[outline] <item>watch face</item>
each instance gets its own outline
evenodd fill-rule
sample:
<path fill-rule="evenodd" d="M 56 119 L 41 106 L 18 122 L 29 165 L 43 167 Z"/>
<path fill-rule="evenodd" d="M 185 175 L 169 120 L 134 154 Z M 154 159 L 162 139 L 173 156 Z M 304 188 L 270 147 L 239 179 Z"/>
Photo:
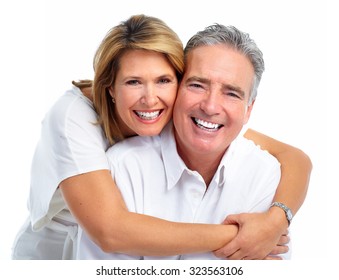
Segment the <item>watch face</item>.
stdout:
<path fill-rule="evenodd" d="M 287 211 L 287 214 L 286 212 L 288 220 L 291 220 L 292 219 L 292 215 L 291 211 Z"/>
<path fill-rule="evenodd" d="M 288 207 L 283 204 L 278 202 L 273 202 L 271 206 L 275 206 L 279 207 L 285 211 L 285 214 L 289 224 L 290 224 L 291 220 L 292 222 L 293 215 L 291 211 Z"/>

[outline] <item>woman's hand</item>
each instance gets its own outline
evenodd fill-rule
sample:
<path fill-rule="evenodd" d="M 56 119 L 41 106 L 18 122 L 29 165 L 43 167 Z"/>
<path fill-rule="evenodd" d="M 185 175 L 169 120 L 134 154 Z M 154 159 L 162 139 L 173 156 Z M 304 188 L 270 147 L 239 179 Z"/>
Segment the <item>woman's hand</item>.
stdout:
<path fill-rule="evenodd" d="M 286 218 L 281 213 L 276 211 L 276 209 L 270 210 L 264 213 L 249 213 L 237 214 L 228 216 L 224 222 L 224 224 L 235 224 L 239 226 L 239 231 L 236 237 L 224 247 L 214 252 L 215 255 L 219 258 L 235 260 L 248 259 L 280 259 L 282 258 L 276 255 L 288 252 L 289 248 L 286 245 L 289 241 Z"/>

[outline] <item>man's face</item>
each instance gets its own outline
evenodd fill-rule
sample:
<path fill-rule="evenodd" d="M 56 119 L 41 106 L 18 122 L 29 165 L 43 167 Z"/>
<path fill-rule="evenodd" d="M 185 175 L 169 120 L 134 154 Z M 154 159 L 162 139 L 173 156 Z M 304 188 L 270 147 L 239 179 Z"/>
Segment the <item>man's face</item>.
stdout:
<path fill-rule="evenodd" d="M 247 57 L 237 51 L 230 48 L 224 45 L 215 45 L 213 46 L 205 46 L 199 47 L 190 52 L 187 58 L 186 70 L 182 81 L 180 85 L 176 102 L 174 109 L 173 118 L 176 134 L 175 132 L 178 150 L 183 158 L 188 154 L 222 156 L 230 144 L 237 136 L 241 130 L 244 124 L 248 121 L 253 104 L 248 105 L 249 96 L 254 80 L 254 69 Z"/>

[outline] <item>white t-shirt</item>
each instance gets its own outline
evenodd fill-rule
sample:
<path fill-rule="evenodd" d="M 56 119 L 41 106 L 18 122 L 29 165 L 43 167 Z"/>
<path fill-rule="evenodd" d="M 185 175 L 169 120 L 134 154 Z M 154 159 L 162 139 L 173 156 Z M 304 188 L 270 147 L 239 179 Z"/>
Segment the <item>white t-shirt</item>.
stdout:
<path fill-rule="evenodd" d="M 61 181 L 72 176 L 96 170 L 105 169 L 109 168 L 105 152 L 108 147 L 108 143 L 100 126 L 96 124 L 98 118 L 91 101 L 83 95 L 79 89 L 74 86 L 71 90 L 67 91 L 54 105 L 46 115 L 42 123 L 41 138 L 37 145 L 33 159 L 31 173 L 31 185 L 29 201 L 29 208 L 33 229 L 37 230 L 41 228 L 58 213 L 62 210 L 67 208 L 65 203 L 60 194 L 56 191 Z"/>
<path fill-rule="evenodd" d="M 41 136 L 36 148 L 32 163 L 30 193 L 28 203 L 30 215 L 29 219 L 22 227 L 18 233 L 13 245 L 12 258 L 17 259 L 73 259 L 76 251 L 77 223 L 69 211 L 58 187 L 61 181 L 72 176 L 96 170 L 109 169 L 107 158 L 105 153 L 108 147 L 108 143 L 100 126 L 96 124 L 98 118 L 91 101 L 83 95 L 79 88 L 74 86 L 62 96 L 52 107 L 46 115 L 42 123 Z"/>
<path fill-rule="evenodd" d="M 170 123 L 163 131 L 160 136 L 150 137 L 133 137 L 117 144 L 108 150 L 107 155 L 110 162 L 112 175 L 120 189 L 129 210 L 135 212 L 149 215 L 177 222 L 206 223 L 221 224 L 227 215 L 244 212 L 262 212 L 268 209 L 271 203 L 280 179 L 280 164 L 273 156 L 257 147 L 254 143 L 240 136 L 230 145 L 219 166 L 215 175 L 207 189 L 203 178 L 195 171 L 189 170 L 177 153 L 172 125 Z M 78 243 L 78 259 L 154 259 L 154 257 L 131 256 L 122 254 L 105 253 L 89 239 L 85 232 L 79 230 Z M 212 253 L 205 253 L 160 258 L 156 259 L 216 259 Z"/>

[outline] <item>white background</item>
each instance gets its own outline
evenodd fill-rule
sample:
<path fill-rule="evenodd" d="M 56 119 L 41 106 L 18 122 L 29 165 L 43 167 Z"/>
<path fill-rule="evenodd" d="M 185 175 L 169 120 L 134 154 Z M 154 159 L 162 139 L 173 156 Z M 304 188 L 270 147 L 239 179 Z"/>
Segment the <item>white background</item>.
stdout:
<path fill-rule="evenodd" d="M 337 50 L 332 43 L 337 42 L 338 31 L 332 33 L 329 29 L 334 24 L 330 15 L 336 15 L 334 8 L 326 10 L 327 1 L 219 1 L 215 0 L 197 1 L 180 1 L 180 7 L 176 1 L 107 1 L 71 1 L 12 1 L 0 8 L 1 48 L 0 56 L 1 102 L 0 116 L 1 128 L 0 162 L 1 166 L 0 223 L 0 260 L 10 260 L 10 250 L 15 234 L 27 215 L 26 202 L 29 190 L 30 163 L 35 145 L 38 140 L 41 120 L 50 106 L 69 87 L 72 80 L 83 78 L 92 78 L 92 58 L 99 43 L 109 29 L 134 14 L 142 13 L 161 18 L 178 33 L 184 44 L 194 33 L 215 22 L 235 26 L 251 35 L 264 53 L 266 68 L 249 125 L 252 128 L 302 149 L 311 157 L 314 166 L 308 194 L 305 203 L 294 219 L 291 230 L 293 235 L 293 260 L 330 260 L 336 255 L 335 244 L 337 239 L 338 219 L 335 192 L 339 185 L 333 178 L 337 170 L 330 166 L 330 156 L 336 156 L 334 138 L 330 133 L 337 129 L 333 124 L 338 92 L 338 70 L 328 68 L 337 56 Z"/>

